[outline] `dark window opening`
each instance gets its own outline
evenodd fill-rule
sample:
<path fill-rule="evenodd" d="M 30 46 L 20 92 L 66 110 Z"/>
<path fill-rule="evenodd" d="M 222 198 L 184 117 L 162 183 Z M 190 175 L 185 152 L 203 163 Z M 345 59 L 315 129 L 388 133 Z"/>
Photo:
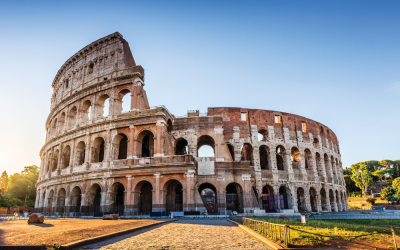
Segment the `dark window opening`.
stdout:
<path fill-rule="evenodd" d="M 182 139 L 178 141 L 176 145 L 176 150 L 175 155 L 184 155 L 188 154 L 188 144 L 186 140 Z"/>
<path fill-rule="evenodd" d="M 268 152 L 266 147 L 265 146 L 261 146 L 259 150 L 260 160 L 260 165 L 261 169 L 265 170 L 269 169 L 268 164 Z"/>
<path fill-rule="evenodd" d="M 88 73 L 90 74 L 93 73 L 94 65 L 93 63 L 89 65 Z"/>
<path fill-rule="evenodd" d="M 232 157 L 232 161 L 235 161 L 234 147 L 232 145 L 228 144 L 228 148 L 231 156 Z"/>
<path fill-rule="evenodd" d="M 125 135 L 123 135 L 123 137 L 120 141 L 119 146 L 119 150 L 118 159 L 126 159 L 127 157 L 128 140 L 127 136 Z"/>
<path fill-rule="evenodd" d="M 154 136 L 151 134 L 146 134 L 148 135 L 144 136 L 142 143 L 142 157 L 153 157 L 154 149 Z"/>

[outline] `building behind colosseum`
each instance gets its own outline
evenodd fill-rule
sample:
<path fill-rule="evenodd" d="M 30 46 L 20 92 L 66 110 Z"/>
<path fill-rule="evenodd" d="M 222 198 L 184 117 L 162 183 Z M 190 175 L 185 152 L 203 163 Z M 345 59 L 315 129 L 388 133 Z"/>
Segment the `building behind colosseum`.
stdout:
<path fill-rule="evenodd" d="M 89 44 L 67 60 L 57 73 L 52 84 L 53 90 L 50 113 L 46 122 L 46 141 L 40 152 L 41 161 L 40 174 L 37 187 L 36 209 L 45 212 L 115 212 L 135 215 L 164 211 L 184 211 L 188 214 L 204 213 L 213 214 L 228 214 L 232 211 L 251 213 L 278 212 L 291 213 L 299 211 L 339 211 L 348 210 L 345 184 L 342 172 L 341 156 L 336 135 L 325 125 L 301 116 L 277 111 L 228 107 L 209 107 L 205 115 L 192 110 L 182 117 L 174 116 L 165 106 L 150 106 L 145 92 L 144 69 L 136 64 L 128 44 L 118 32 Z M 199 148 L 211 146 L 215 156 L 198 157 Z"/>

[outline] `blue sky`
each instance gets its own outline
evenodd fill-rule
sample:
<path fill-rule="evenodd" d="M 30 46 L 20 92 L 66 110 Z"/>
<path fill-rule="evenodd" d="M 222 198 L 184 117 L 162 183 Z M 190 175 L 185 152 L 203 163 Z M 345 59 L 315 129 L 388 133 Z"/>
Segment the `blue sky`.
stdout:
<path fill-rule="evenodd" d="M 7 2 L 1 1 L 0 6 L 0 70 L 1 76 L 0 171 L 6 170 L 10 173 L 20 172 L 25 165 L 40 164 L 39 151 L 45 140 L 45 122 L 49 112 L 52 80 L 62 64 L 77 51 L 93 41 L 116 31 L 120 32 L 129 43 L 136 62 L 146 69 L 146 89 L 151 105 L 166 105 L 174 115 L 184 115 L 188 110 L 197 109 L 205 113 L 208 107 L 228 106 L 276 110 L 302 115 L 325 124 L 338 135 L 344 167 L 364 160 L 400 159 L 400 101 L 400 1 L 126 1 L 11 1 Z"/>

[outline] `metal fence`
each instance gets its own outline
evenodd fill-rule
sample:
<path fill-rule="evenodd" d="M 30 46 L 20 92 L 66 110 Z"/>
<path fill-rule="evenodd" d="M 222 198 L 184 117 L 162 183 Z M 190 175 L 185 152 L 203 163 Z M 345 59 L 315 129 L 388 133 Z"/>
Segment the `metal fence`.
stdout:
<path fill-rule="evenodd" d="M 290 242 L 290 230 L 289 226 L 286 225 L 267 222 L 256 220 L 251 219 L 243 217 L 236 217 L 231 219 L 247 227 L 252 229 L 256 232 L 282 244 L 287 248 Z"/>

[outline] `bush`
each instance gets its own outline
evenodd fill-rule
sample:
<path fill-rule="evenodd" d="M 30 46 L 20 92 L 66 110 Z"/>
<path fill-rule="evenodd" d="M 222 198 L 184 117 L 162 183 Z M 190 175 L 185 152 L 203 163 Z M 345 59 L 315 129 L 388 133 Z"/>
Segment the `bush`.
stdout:
<path fill-rule="evenodd" d="M 387 199 L 389 196 L 393 196 L 395 192 L 393 188 L 391 187 L 387 187 L 383 189 L 380 194 L 381 195 L 381 199 L 384 200 L 390 201 Z"/>
<path fill-rule="evenodd" d="M 367 201 L 365 202 L 367 202 L 372 205 L 375 205 L 375 203 L 377 199 L 375 198 L 369 198 L 365 200 Z"/>

